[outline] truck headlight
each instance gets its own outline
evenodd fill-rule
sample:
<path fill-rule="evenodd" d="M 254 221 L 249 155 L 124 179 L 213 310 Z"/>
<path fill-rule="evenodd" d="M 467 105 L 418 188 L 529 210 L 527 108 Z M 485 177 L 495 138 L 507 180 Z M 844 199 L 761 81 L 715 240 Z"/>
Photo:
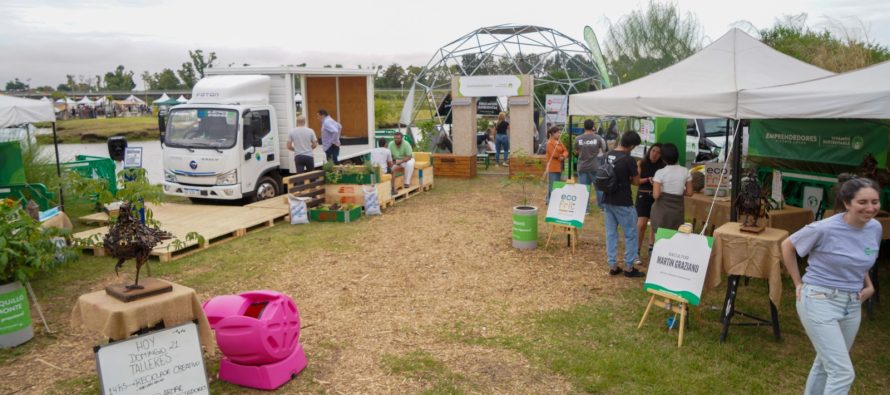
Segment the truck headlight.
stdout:
<path fill-rule="evenodd" d="M 231 170 L 231 171 L 221 174 L 217 176 L 216 185 L 232 185 L 237 183 L 237 170 Z"/>
<path fill-rule="evenodd" d="M 177 181 L 176 176 L 173 172 L 169 170 L 165 170 L 165 176 L 164 174 L 165 180 L 165 181 L 170 182 L 175 182 Z"/>

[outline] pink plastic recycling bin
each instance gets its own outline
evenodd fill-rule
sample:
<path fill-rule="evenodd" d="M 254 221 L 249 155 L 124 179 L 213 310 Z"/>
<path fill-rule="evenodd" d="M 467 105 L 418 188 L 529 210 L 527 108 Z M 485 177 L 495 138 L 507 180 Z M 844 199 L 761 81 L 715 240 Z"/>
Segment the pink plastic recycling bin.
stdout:
<path fill-rule="evenodd" d="M 307 361 L 299 341 L 300 318 L 296 305 L 290 297 L 276 291 L 263 290 L 247 292 L 237 295 L 227 295 L 215 297 L 204 303 L 203 309 L 215 334 L 218 346 L 225 356 L 220 364 L 219 379 L 235 384 L 247 387 L 269 390 L 278 388 L 305 368 Z"/>

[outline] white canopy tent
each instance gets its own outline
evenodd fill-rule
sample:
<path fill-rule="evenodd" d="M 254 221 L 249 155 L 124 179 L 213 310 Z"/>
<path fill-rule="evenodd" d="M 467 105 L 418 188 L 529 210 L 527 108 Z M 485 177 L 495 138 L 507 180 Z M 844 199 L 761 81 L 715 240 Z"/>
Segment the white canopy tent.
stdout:
<path fill-rule="evenodd" d="M 131 94 L 131 95 L 127 97 L 124 101 L 131 102 L 137 104 L 143 105 L 147 103 L 146 102 Z"/>
<path fill-rule="evenodd" d="M 55 101 L 55 103 L 60 104 L 72 105 L 76 105 L 78 103 L 72 99 L 65 97 L 67 98 L 62 98 Z"/>
<path fill-rule="evenodd" d="M 46 96 L 44 96 L 40 99 L 38 100 L 42 101 L 47 102 L 45 101 L 50 101 L 50 99 Z"/>
<path fill-rule="evenodd" d="M 182 95 L 181 95 L 177 98 L 177 102 L 182 103 L 188 103 L 188 99 L 187 99 Z"/>
<path fill-rule="evenodd" d="M 672 66 L 642 78 L 604 90 L 570 95 L 569 115 L 580 115 L 660 116 L 682 118 L 727 118 L 738 119 L 747 117 L 739 113 L 738 102 L 739 91 L 793 83 L 827 77 L 835 74 L 782 54 L 740 30 L 733 28 L 723 36 L 695 54 Z"/>
<path fill-rule="evenodd" d="M 872 119 L 890 119 L 890 61 L 865 68 L 829 77 L 794 84 L 742 91 L 739 97 L 740 112 L 746 118 L 849 118 Z"/>
<path fill-rule="evenodd" d="M 51 102 L 13 97 L 11 96 L 0 95 L 0 128 L 30 123 L 41 122 L 56 122 L 55 114 Z"/>
<path fill-rule="evenodd" d="M 76 104 L 80 105 L 84 105 L 91 106 L 95 105 L 95 102 L 92 100 L 87 97 L 89 96 L 84 96 L 82 99 L 77 101 Z"/>
<path fill-rule="evenodd" d="M 166 93 L 163 93 L 162 96 L 155 100 L 154 102 L 163 102 L 171 99 L 170 98 Z"/>

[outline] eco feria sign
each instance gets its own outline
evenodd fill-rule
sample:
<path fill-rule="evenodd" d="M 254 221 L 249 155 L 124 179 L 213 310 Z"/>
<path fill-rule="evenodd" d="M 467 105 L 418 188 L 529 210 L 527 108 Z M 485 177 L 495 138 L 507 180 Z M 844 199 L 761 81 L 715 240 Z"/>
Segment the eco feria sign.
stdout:
<path fill-rule="evenodd" d="M 713 238 L 695 234 L 686 234 L 673 230 L 658 228 L 656 235 L 656 241 L 651 255 L 648 273 L 644 285 L 644 289 L 661 291 L 673 294 L 683 298 L 692 305 L 698 305 L 711 253 Z"/>
<path fill-rule="evenodd" d="M 818 120 L 751 120 L 749 155 L 754 156 L 858 166 L 869 152 L 877 159 L 879 168 L 886 168 L 888 145 L 887 135 L 890 130 L 888 125 L 866 120 L 839 120 L 822 119 Z"/>
<path fill-rule="evenodd" d="M 519 96 L 524 94 L 524 90 L 522 84 L 522 79 L 517 75 L 492 75 L 488 76 L 462 76 L 454 77 L 458 79 L 458 91 L 459 97 Z"/>
<path fill-rule="evenodd" d="M 553 190 L 551 194 L 546 215 L 545 222 L 570 226 L 581 229 L 583 225 L 589 197 L 589 186 L 582 184 L 567 184 L 563 182 L 554 182 Z"/>

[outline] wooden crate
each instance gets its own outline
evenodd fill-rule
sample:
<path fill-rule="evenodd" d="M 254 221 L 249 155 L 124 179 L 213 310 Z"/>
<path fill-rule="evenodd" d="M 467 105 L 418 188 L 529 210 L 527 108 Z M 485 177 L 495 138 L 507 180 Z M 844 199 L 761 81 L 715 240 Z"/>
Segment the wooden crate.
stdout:
<path fill-rule="evenodd" d="M 424 191 L 425 190 L 429 190 L 432 188 L 434 181 L 434 174 L 433 167 L 427 167 L 419 170 L 419 175 L 420 183 Z"/>
<path fill-rule="evenodd" d="M 475 156 L 460 156 L 449 154 L 433 154 L 433 164 L 437 176 L 442 177 L 471 178 L 477 176 L 477 165 Z"/>
<path fill-rule="evenodd" d="M 286 185 L 289 193 L 298 197 L 305 197 L 310 199 L 307 203 L 308 208 L 316 207 L 324 202 L 325 184 L 324 171 L 320 170 L 313 171 L 286 177 L 283 180 L 284 185 Z"/>
<path fill-rule="evenodd" d="M 526 173 L 536 175 L 543 175 L 546 162 L 546 155 L 531 155 L 523 158 L 518 158 L 512 155 L 509 159 L 509 172 L 510 176 L 514 176 L 517 173 Z"/>

